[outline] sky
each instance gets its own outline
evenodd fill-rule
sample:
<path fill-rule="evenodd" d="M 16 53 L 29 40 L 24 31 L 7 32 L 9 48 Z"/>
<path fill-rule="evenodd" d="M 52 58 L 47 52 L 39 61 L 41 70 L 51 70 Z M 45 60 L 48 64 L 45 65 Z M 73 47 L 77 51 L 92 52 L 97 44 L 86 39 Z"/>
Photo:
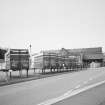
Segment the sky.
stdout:
<path fill-rule="evenodd" d="M 35 53 L 44 50 L 48 50 L 65 48 L 69 49 L 80 48 L 99 47 L 103 47 L 103 51 L 105 52 L 105 0 L 0 0 L 0 47 L 11 48 L 28 48 L 29 50 L 29 46 L 31 43 L 31 49 L 32 53 Z"/>

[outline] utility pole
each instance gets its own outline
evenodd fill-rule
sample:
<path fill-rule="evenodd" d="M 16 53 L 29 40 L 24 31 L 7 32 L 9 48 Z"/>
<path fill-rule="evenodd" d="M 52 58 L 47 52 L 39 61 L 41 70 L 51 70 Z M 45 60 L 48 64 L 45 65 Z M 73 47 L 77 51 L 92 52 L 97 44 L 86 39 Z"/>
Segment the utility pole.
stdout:
<path fill-rule="evenodd" d="M 20 74 L 20 78 L 22 76 L 22 72 L 21 63 L 21 50 L 17 50 L 19 51 L 18 54 L 19 52 L 18 57 L 18 67 Z"/>
<path fill-rule="evenodd" d="M 31 49 L 32 45 L 30 43 L 30 47 L 29 45 L 30 49 L 30 52 L 29 50 L 30 54 L 29 65 L 29 69 L 31 69 L 31 62 L 32 64 L 31 59 L 31 54 L 32 56 L 31 51 Z"/>
<path fill-rule="evenodd" d="M 31 49 L 32 45 L 30 44 L 29 48 L 30 46 L 30 56 L 31 54 Z"/>
<path fill-rule="evenodd" d="M 28 72 L 30 68 L 31 70 L 31 47 L 32 47 L 30 43 L 29 48 L 29 55 L 30 53 L 29 62 L 29 68 L 27 70 L 27 78 L 28 76 Z"/>

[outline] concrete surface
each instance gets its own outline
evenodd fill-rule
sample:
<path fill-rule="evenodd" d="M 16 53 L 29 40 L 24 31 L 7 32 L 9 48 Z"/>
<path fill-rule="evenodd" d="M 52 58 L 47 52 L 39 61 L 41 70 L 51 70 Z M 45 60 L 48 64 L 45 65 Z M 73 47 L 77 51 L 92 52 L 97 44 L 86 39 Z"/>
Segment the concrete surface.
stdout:
<path fill-rule="evenodd" d="M 15 84 L 6 86 L 0 87 L 0 105 L 36 105 L 44 102 L 53 98 L 61 96 L 69 91 L 74 88 L 79 88 L 93 84 L 97 82 L 103 81 L 104 78 L 105 80 L 105 68 L 100 68 L 98 69 L 92 69 L 84 71 L 72 73 L 64 74 L 52 77 L 45 78 L 37 80 L 34 80 L 22 83 Z M 86 83 L 85 82 L 90 79 L 90 82 Z M 92 77 L 92 81 L 91 79 Z M 86 84 L 83 84 L 84 83 Z"/>

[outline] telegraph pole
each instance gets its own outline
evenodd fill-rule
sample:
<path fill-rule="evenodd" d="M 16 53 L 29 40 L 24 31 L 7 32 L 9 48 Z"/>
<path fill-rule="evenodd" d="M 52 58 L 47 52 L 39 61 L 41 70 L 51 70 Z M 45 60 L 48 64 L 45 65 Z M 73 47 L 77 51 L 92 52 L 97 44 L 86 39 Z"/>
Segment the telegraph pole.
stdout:
<path fill-rule="evenodd" d="M 31 54 L 31 49 L 32 45 L 30 44 L 29 48 L 30 46 L 30 56 Z"/>
<path fill-rule="evenodd" d="M 32 45 L 30 44 L 29 48 L 30 46 L 30 54 L 29 65 L 29 69 L 31 69 L 31 49 Z"/>
<path fill-rule="evenodd" d="M 19 51 L 18 60 L 18 67 L 20 74 L 20 78 L 22 76 L 22 72 L 21 63 L 21 50 L 17 50 Z"/>
<path fill-rule="evenodd" d="M 31 47 L 32 47 L 30 43 L 29 48 L 29 55 L 30 53 L 29 62 L 29 68 L 27 70 L 27 78 L 28 76 L 28 70 L 31 69 Z"/>

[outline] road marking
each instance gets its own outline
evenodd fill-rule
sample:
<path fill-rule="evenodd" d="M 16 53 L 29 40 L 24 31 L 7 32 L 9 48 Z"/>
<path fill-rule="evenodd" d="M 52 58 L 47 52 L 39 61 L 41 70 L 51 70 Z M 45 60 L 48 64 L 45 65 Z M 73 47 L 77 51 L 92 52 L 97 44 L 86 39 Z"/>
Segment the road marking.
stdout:
<path fill-rule="evenodd" d="M 64 96 L 65 96 L 69 95 L 72 91 L 73 92 L 74 89 L 71 89 L 71 90 L 65 93 Z"/>
<path fill-rule="evenodd" d="M 77 85 L 74 89 L 78 89 L 81 85 Z"/>
<path fill-rule="evenodd" d="M 85 91 L 100 85 L 104 83 L 105 83 L 105 79 L 104 81 L 102 81 L 92 85 L 90 85 L 81 89 L 76 89 L 78 90 L 73 89 L 72 91 L 67 92 L 67 95 L 66 93 L 56 98 L 53 98 L 43 102 L 39 104 L 36 105 L 49 105 L 53 104 L 62 100 L 70 97 L 78 94 Z M 79 85 L 78 84 L 78 86 L 79 86 Z"/>

